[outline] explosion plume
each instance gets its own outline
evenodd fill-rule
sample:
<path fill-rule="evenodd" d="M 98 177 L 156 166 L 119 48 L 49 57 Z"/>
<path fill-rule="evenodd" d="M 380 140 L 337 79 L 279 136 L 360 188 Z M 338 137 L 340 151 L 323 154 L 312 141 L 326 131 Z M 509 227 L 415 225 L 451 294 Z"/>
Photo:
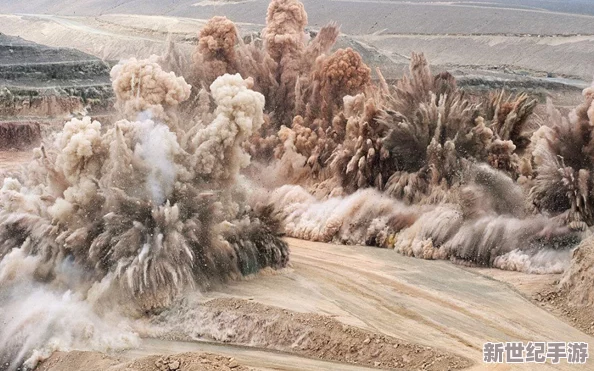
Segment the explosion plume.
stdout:
<path fill-rule="evenodd" d="M 246 45 L 239 37 L 235 24 L 223 17 L 215 17 L 209 21 L 200 33 L 198 45 L 194 55 L 194 64 L 199 78 L 195 85 L 208 84 L 223 73 L 239 73 L 245 77 L 251 77 L 254 82 L 254 89 L 267 97 L 266 103 L 267 113 L 272 119 L 263 132 L 264 136 L 274 134 L 282 124 L 289 124 L 294 116 L 297 104 L 303 106 L 302 97 L 296 97 L 297 92 L 307 88 L 315 82 L 314 73 L 317 58 L 322 56 L 334 45 L 339 34 L 338 26 L 332 23 L 322 28 L 312 40 L 305 29 L 307 25 L 307 14 L 302 3 L 297 0 L 274 0 L 269 4 L 266 21 L 266 26 L 261 33 L 261 39 L 252 37 L 252 41 Z M 351 52 L 351 59 L 355 58 L 360 57 Z"/>
<path fill-rule="evenodd" d="M 474 103 L 456 86 L 454 78 L 446 72 L 433 77 L 423 55 L 413 55 L 410 68 L 410 77 L 406 76 L 387 91 L 369 84 L 369 69 L 358 62 L 360 57 L 343 60 L 343 56 L 353 56 L 353 51 L 339 51 L 326 60 L 326 66 L 340 65 L 341 75 L 321 75 L 320 88 L 312 100 L 330 109 L 325 111 L 310 109 L 306 117 L 296 116 L 291 127 L 292 135 L 282 134 L 284 138 L 292 138 L 296 152 L 307 159 L 303 164 L 315 178 L 324 181 L 331 179 L 349 193 L 365 187 L 374 187 L 408 203 L 449 201 L 450 195 L 447 191 L 458 187 L 464 182 L 464 175 L 472 162 L 486 162 L 515 178 L 519 177 L 523 169 L 517 148 L 525 148 L 525 134 L 508 134 L 518 131 L 526 120 L 525 116 L 534 108 L 535 102 L 522 95 L 513 101 L 514 109 L 509 111 L 504 121 L 517 129 L 506 131 L 500 128 L 498 117 L 504 117 L 504 113 L 488 116 L 478 103 Z M 498 107 L 511 100 L 500 94 L 498 99 L 493 100 L 493 106 Z M 282 161 L 287 145 L 279 145 L 275 153 Z M 327 85 L 324 81 L 341 82 L 334 85 Z M 334 97 L 343 97 L 341 106 Z M 522 119 L 517 119 L 518 112 L 522 112 Z M 512 139 L 518 140 L 517 146 Z M 348 93 L 357 93 L 354 97 Z"/>
<path fill-rule="evenodd" d="M 333 22 L 317 32 L 306 32 L 307 13 L 299 0 L 272 0 L 262 33 L 243 40 L 233 22 L 223 17 L 212 18 L 201 31 L 191 63 L 170 44 L 166 57 L 122 61 L 110 71 L 120 120 L 108 126 L 88 117 L 68 121 L 60 132 L 45 139 L 29 166 L 3 180 L 0 197 L 0 322 L 11 317 L 11 325 L 0 330 L 0 364 L 9 363 L 11 369 L 33 364 L 56 349 L 74 347 L 122 347 L 139 341 L 127 325 L 128 318 L 161 312 L 189 290 L 203 289 L 268 268 L 285 268 L 290 254 L 281 234 L 316 241 L 379 246 L 422 259 L 449 259 L 460 263 L 537 273 L 562 273 L 569 265 L 572 252 L 594 222 L 593 183 L 594 87 L 584 90 L 584 102 L 566 118 L 550 106 L 546 125 L 533 132 L 529 121 L 537 102 L 524 94 L 514 95 L 498 92 L 486 97 L 469 96 L 448 72 L 433 75 L 423 54 L 412 54 L 409 72 L 390 87 L 378 70 L 379 83 L 373 81 L 371 71 L 359 54 L 350 48 L 331 51 L 340 33 Z M 563 280 L 572 291 L 589 273 L 591 249 L 583 242 Z M 25 306 L 36 301 L 55 304 L 47 314 L 26 310 Z M 70 310 L 78 314 L 64 323 L 56 320 Z M 592 297 L 576 295 L 576 300 L 588 303 Z M 178 73 L 190 71 L 189 83 Z M 37 326 L 43 330 L 38 337 L 31 328 Z M 62 336 L 47 335 L 57 328 Z"/>
<path fill-rule="evenodd" d="M 369 188 L 357 191 L 349 196 L 336 196 L 320 201 L 300 186 L 284 186 L 273 191 L 271 198 L 285 222 L 285 229 L 289 236 L 308 240 L 358 245 L 369 245 L 395 249 L 399 253 L 424 259 L 443 259 L 480 266 L 489 266 L 532 273 L 562 273 L 569 263 L 570 249 L 580 240 L 580 235 L 572 231 L 557 220 L 552 220 L 542 216 L 526 216 L 521 208 L 513 205 L 519 201 L 512 196 L 521 197 L 521 188 L 491 169 L 479 167 L 475 169 L 476 177 L 461 193 L 459 204 L 447 203 L 438 205 L 410 206 L 395 200 L 384 193 Z M 501 194 L 511 193 L 512 197 L 507 205 L 498 204 Z M 485 183 L 484 178 L 489 178 L 490 184 Z M 500 189 L 501 193 L 491 189 Z"/>
<path fill-rule="evenodd" d="M 594 86 L 584 90 L 584 102 L 570 113 L 568 118 L 563 117 L 549 102 L 548 111 L 549 125 L 545 125 L 535 132 L 532 139 L 534 148 L 533 155 L 535 177 L 531 191 L 531 198 L 536 207 L 545 212 L 556 214 L 564 214 L 565 218 L 577 228 L 583 228 L 594 224 L 592 193 L 594 157 L 593 136 L 592 128 L 594 124 Z"/>
<path fill-rule="evenodd" d="M 311 77 L 313 82 L 309 84 L 311 92 L 309 98 L 303 98 L 307 103 L 305 116 L 313 121 L 313 118 L 323 119 L 328 123 L 330 123 L 335 114 L 339 113 L 342 107 L 343 96 L 354 95 L 364 91 L 370 80 L 370 69 L 366 66 L 361 57 L 358 53 L 355 52 L 350 48 L 338 50 L 328 57 L 319 57 L 316 61 Z M 303 95 L 308 94 L 305 91 Z"/>
<path fill-rule="evenodd" d="M 265 47 L 268 53 L 277 64 L 276 79 L 279 83 L 279 97 L 275 103 L 275 111 L 279 110 L 280 106 L 294 102 L 295 93 L 295 86 L 299 73 L 302 55 L 304 51 L 306 39 L 305 29 L 308 19 L 303 4 L 297 0 L 272 0 L 268 8 L 266 26 L 262 33 Z M 278 115 L 278 119 L 282 122 L 288 118 Z M 291 113 L 289 107 L 287 114 Z"/>
<path fill-rule="evenodd" d="M 403 254 L 432 258 L 447 258 L 530 271 L 560 270 L 564 263 L 537 268 L 516 262 L 531 260 L 544 245 L 555 251 L 567 251 L 579 239 L 558 220 L 529 216 L 533 211 L 517 181 L 526 186 L 535 175 L 531 165 L 531 129 L 527 123 L 537 101 L 524 94 L 512 95 L 500 91 L 481 100 L 467 95 L 456 83 L 455 77 L 446 72 L 433 75 L 423 54 L 412 54 L 409 73 L 390 87 L 379 73 L 379 87 L 371 82 L 370 70 L 353 49 L 340 49 L 329 55 L 325 54 L 337 36 L 335 25 L 327 26 L 309 45 L 304 35 L 307 17 L 299 1 L 273 1 L 270 5 L 263 35 L 265 52 L 275 62 L 273 72 L 277 85 L 267 91 L 274 104 L 267 103 L 264 130 L 250 139 L 249 152 L 265 165 L 253 165 L 249 173 L 268 185 L 299 184 L 306 187 L 288 192 L 300 202 L 291 202 L 290 213 L 284 212 L 289 196 L 274 197 L 277 210 L 287 223 L 286 232 L 295 237 L 344 243 L 369 244 L 392 247 Z M 406 210 L 397 218 L 381 207 L 375 212 L 362 212 L 361 220 L 344 227 L 339 216 L 315 216 L 318 203 L 354 204 L 353 210 L 364 210 L 374 197 L 359 191 L 373 187 L 384 195 L 405 203 L 393 208 Z M 451 225 L 436 218 L 436 231 L 417 234 L 416 219 L 424 220 L 425 211 L 414 209 L 416 203 L 432 208 L 448 204 L 445 220 L 455 220 Z M 515 253 L 516 232 L 535 243 Z M 291 123 L 275 131 L 279 123 L 287 123 L 279 114 L 292 118 Z M 500 198 L 514 195 L 514 202 L 502 203 Z M 510 228 L 515 222 L 525 226 L 519 230 Z M 316 58 L 302 58 L 315 50 Z M 488 207 L 480 208 L 478 201 L 488 202 Z M 318 221 L 319 227 L 313 227 L 312 220 Z M 567 263 L 567 255 L 558 258 Z"/>
<path fill-rule="evenodd" d="M 162 120 L 168 120 L 177 106 L 190 97 L 190 85 L 186 83 L 183 77 L 178 77 L 172 72 L 166 73 L 157 62 L 150 60 L 137 60 L 133 58 L 115 66 L 111 72 L 112 84 L 117 100 L 116 108 L 128 119 L 135 119 L 139 112 L 148 111 L 156 118 Z"/>
<path fill-rule="evenodd" d="M 235 48 L 238 41 L 238 34 L 234 23 L 224 17 L 217 16 L 210 19 L 200 32 L 198 46 L 194 55 L 195 64 L 199 69 L 199 80 L 209 85 L 219 76 L 229 73 L 236 73 L 238 68 L 237 58 Z"/>
<path fill-rule="evenodd" d="M 251 83 L 237 75 L 225 75 L 215 80 L 210 89 L 216 108 L 212 122 L 205 124 L 199 122 L 187 132 L 171 124 L 150 119 L 120 120 L 108 129 L 87 117 L 66 123 L 62 132 L 36 152 L 36 159 L 19 178 L 6 178 L 0 194 L 0 256 L 3 262 L 32 257 L 32 281 L 70 290 L 83 298 L 96 297 L 126 305 L 129 312 L 156 311 L 168 306 L 183 292 L 194 287 L 207 288 L 218 282 L 253 273 L 264 267 L 281 268 L 288 262 L 287 246 L 268 225 L 264 225 L 243 201 L 239 170 L 250 162 L 241 143 L 263 123 L 264 96 L 249 89 Z M 159 117 L 174 118 L 172 109 L 188 95 L 189 87 L 183 79 L 163 71 L 151 62 L 132 60 L 114 67 L 112 74 L 119 106 L 126 115 L 147 116 L 137 110 L 147 110 Z M 58 273 L 65 261 L 85 269 L 79 281 L 71 282 L 64 288 Z M 6 349 L 14 350 L 20 339 L 23 347 L 37 346 L 17 337 Z M 1 273 L 10 281 L 3 283 L 3 295 L 9 295 L 11 274 Z"/>

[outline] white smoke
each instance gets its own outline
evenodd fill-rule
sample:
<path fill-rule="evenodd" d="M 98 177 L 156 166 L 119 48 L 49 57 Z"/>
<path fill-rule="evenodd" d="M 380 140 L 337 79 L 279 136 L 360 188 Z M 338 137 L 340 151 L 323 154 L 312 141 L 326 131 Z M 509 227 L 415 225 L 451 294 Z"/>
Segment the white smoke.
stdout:
<path fill-rule="evenodd" d="M 174 132 L 173 134 L 166 125 L 156 123 L 151 120 L 147 120 L 139 122 L 139 139 L 134 149 L 134 154 L 150 165 L 151 163 L 150 172 L 146 181 L 146 186 L 152 197 L 154 205 L 162 205 L 170 195 L 173 190 L 176 174 L 176 169 L 174 157 L 180 154 L 181 150 Z"/>
<path fill-rule="evenodd" d="M 35 282 L 35 275 L 42 265 L 40 257 L 25 254 L 22 249 L 14 249 L 0 261 L 0 322 L 2 326 L 0 333 L 0 363 L 10 371 L 20 369 L 21 364 L 29 368 L 34 368 L 38 362 L 48 357 L 56 350 L 86 350 L 109 351 L 137 347 L 140 342 L 138 335 L 133 331 L 126 319 L 114 313 L 97 314 L 92 305 L 78 293 L 69 289 L 77 287 L 80 283 L 80 277 L 85 274 L 69 261 L 64 261 L 55 272 L 60 277 L 50 286 Z"/>
<path fill-rule="evenodd" d="M 524 272 L 534 274 L 559 274 L 564 272 L 570 265 L 572 250 L 568 249 L 560 250 L 549 249 L 539 250 L 535 252 L 528 252 L 516 249 L 508 253 L 498 257 L 494 261 L 493 266 L 499 269 Z"/>
<path fill-rule="evenodd" d="M 242 142 L 258 130 L 263 122 L 263 110 L 265 102 L 264 96 L 249 89 L 254 85 L 250 79 L 245 80 L 238 74 L 219 77 L 210 87 L 211 93 L 217 107 L 214 120 L 209 125 L 198 131 L 192 139 L 194 153 L 193 158 L 194 164 L 193 169 L 202 176 L 206 176 L 217 182 L 225 182 L 234 181 L 240 170 L 249 164 L 250 156 L 243 151 Z"/>

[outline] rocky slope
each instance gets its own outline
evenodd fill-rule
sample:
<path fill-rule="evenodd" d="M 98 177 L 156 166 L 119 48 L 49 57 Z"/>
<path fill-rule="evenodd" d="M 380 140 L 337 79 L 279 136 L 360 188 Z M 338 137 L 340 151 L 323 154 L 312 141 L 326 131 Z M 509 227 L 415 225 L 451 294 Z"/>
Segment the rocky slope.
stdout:
<path fill-rule="evenodd" d="M 112 95 L 109 79 L 109 65 L 94 57 L 74 49 L 49 47 L 24 40 L 17 37 L 0 34 L 0 148 L 19 148 L 38 144 L 42 130 L 51 129 L 51 125 L 60 125 L 65 118 L 86 112 L 95 115 L 105 114 L 109 110 Z"/>

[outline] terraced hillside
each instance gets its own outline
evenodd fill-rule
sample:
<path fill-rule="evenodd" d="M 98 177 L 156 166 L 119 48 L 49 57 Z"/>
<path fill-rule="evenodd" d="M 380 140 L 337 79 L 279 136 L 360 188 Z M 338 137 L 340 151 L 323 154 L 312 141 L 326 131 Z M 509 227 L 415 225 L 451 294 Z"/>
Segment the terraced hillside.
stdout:
<path fill-rule="evenodd" d="M 19 148 L 38 143 L 42 130 L 50 129 L 53 124 L 61 123 L 64 118 L 87 112 L 93 115 L 101 115 L 108 111 L 112 95 L 109 79 L 109 66 L 97 58 L 74 49 L 49 47 L 24 40 L 20 38 L 0 34 L 0 148 Z"/>

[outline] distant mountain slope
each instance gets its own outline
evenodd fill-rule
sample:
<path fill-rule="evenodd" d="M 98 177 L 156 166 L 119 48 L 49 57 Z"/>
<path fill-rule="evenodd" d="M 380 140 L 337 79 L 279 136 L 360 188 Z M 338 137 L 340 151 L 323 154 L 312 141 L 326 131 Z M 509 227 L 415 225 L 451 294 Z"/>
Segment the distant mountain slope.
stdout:
<path fill-rule="evenodd" d="M 72 48 L 61 48 L 51 47 L 39 44 L 17 37 L 5 35 L 0 33 L 0 66 L 16 64 L 53 63 L 79 61 L 97 61 L 99 60 L 95 57 Z"/>
<path fill-rule="evenodd" d="M 342 24 L 344 31 L 351 34 L 364 34 L 385 30 L 389 33 L 454 33 L 473 34 L 522 33 L 545 34 L 594 34 L 594 7 L 591 0 L 457 0 L 445 2 L 434 0 L 304 0 L 312 26 L 321 26 L 330 18 Z M 86 16 L 121 13 L 126 14 L 165 15 L 199 18 L 209 18 L 214 15 L 226 15 L 235 21 L 253 23 L 264 23 L 268 0 L 26 0 L 1 0 L 0 13 L 52 14 Z M 556 14 L 550 12 L 563 12 L 568 14 Z"/>
<path fill-rule="evenodd" d="M 44 88 L 48 86 L 66 87 L 100 85 L 109 85 L 109 65 L 95 57 L 75 49 L 50 47 L 25 40 L 19 37 L 5 35 L 0 33 L 0 87 L 11 87 Z"/>

